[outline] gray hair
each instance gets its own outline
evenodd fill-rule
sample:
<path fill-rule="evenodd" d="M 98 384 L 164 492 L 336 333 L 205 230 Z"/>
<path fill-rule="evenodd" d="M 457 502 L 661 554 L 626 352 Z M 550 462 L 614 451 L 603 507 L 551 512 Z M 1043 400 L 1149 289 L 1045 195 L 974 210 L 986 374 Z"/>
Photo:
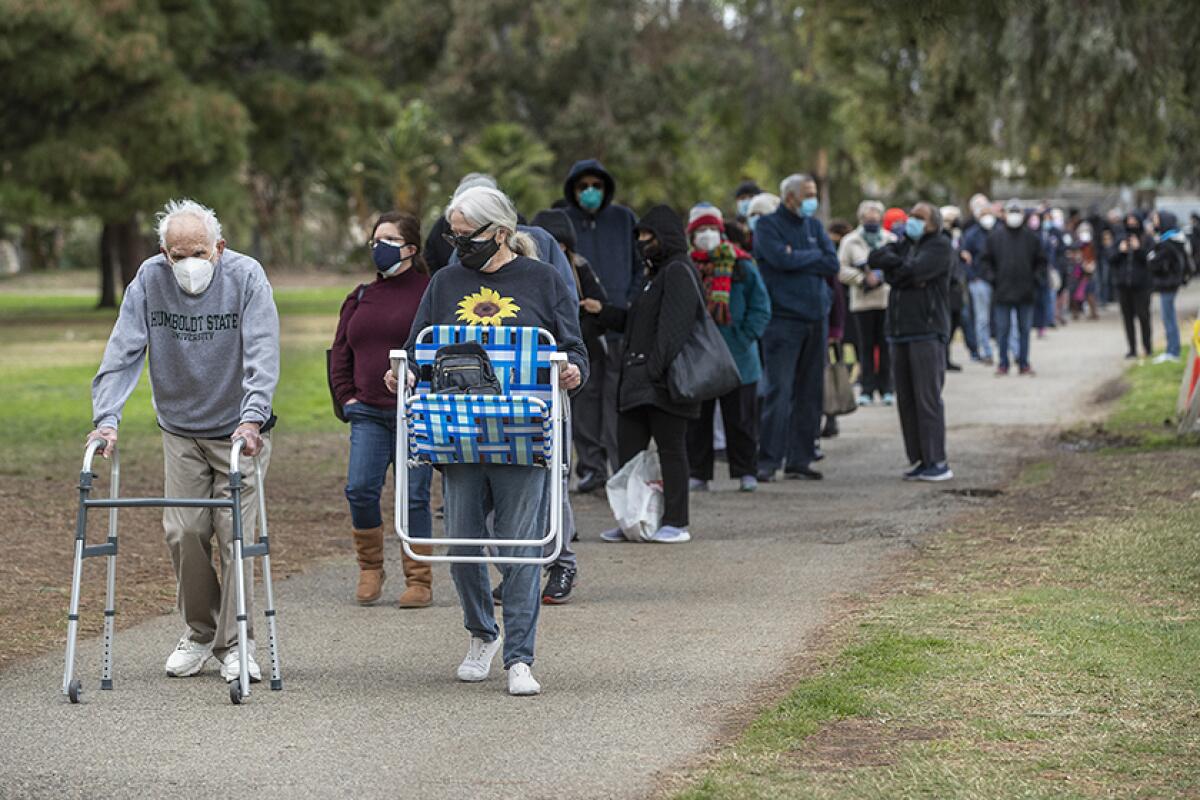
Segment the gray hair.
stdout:
<path fill-rule="evenodd" d="M 160 246 L 165 248 L 167 235 L 171 221 L 178 217 L 191 217 L 198 220 L 204 225 L 209 241 L 210 248 L 214 246 L 222 239 L 222 228 L 214 210 L 188 198 L 170 200 L 165 205 L 162 211 L 157 214 L 157 232 Z"/>
<path fill-rule="evenodd" d="M 885 212 L 885 207 L 881 201 L 868 199 L 861 202 L 858 207 L 856 213 L 857 219 L 861 221 L 869 211 L 876 211 L 882 217 Z"/>
<path fill-rule="evenodd" d="M 797 194 L 802 185 L 810 182 L 815 184 L 815 180 L 809 175 L 804 173 L 795 173 L 783 179 L 780 184 L 780 197 L 784 199 L 791 195 Z"/>
<path fill-rule="evenodd" d="M 463 176 L 456 188 L 453 196 L 457 197 L 467 190 L 478 186 L 482 186 L 494 189 L 498 189 L 498 184 L 495 178 L 490 174 L 478 172 L 470 172 Z"/>
<path fill-rule="evenodd" d="M 516 209 L 511 200 L 502 192 L 495 188 L 481 185 L 463 190 L 454 197 L 445 213 L 445 217 L 448 223 L 454 211 L 460 212 L 470 225 L 477 227 L 489 224 L 498 230 L 505 230 L 508 234 L 507 240 L 509 248 L 518 254 L 533 258 L 539 258 L 535 241 L 527 234 L 516 231 L 518 223 Z"/>

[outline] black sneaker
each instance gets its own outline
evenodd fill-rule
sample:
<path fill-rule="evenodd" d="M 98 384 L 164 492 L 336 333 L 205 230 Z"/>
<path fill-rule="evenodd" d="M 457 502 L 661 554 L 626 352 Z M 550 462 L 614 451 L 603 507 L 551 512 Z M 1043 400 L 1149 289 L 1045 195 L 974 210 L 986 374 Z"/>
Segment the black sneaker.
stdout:
<path fill-rule="evenodd" d="M 808 467 L 793 469 L 786 470 L 784 474 L 787 479 L 804 480 L 822 480 L 823 476 L 821 473 Z"/>
<path fill-rule="evenodd" d="M 548 605 L 563 604 L 567 602 L 570 596 L 577 573 L 576 569 L 569 568 L 556 564 L 550 568 L 548 578 L 542 594 L 542 603 Z"/>
<path fill-rule="evenodd" d="M 498 606 L 502 605 L 502 592 L 503 582 L 493 587 L 492 594 L 494 605 Z"/>
<path fill-rule="evenodd" d="M 576 492 L 582 494 L 587 494 L 597 490 L 605 486 L 607 478 L 600 473 L 591 472 L 583 476 L 580 480 L 576 488 Z"/>

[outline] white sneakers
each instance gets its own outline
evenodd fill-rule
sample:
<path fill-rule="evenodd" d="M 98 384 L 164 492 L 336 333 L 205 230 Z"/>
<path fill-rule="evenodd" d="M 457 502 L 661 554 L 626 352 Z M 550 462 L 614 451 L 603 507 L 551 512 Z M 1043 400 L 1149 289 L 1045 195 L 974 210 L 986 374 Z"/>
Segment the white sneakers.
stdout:
<path fill-rule="evenodd" d="M 502 637 L 498 636 L 491 643 L 473 636 L 467 653 L 457 670 L 457 676 L 460 681 L 469 682 L 479 682 L 485 680 L 489 674 L 492 661 L 502 646 Z"/>
<path fill-rule="evenodd" d="M 532 677 L 530 665 L 519 662 L 512 665 L 508 671 L 508 691 L 511 696 L 531 696 L 540 694 L 542 686 Z"/>
<path fill-rule="evenodd" d="M 502 637 L 498 636 L 494 641 L 488 642 L 476 637 L 472 637 L 466 655 L 457 670 L 458 680 L 466 682 L 482 682 L 489 676 L 492 662 L 495 656 L 502 648 Z M 540 694 L 542 686 L 533 678 L 529 664 L 518 662 L 508 669 L 508 693 L 514 696 L 530 696 Z"/>
<path fill-rule="evenodd" d="M 1172 363 L 1176 363 L 1181 360 L 1179 356 L 1174 355 L 1164 352 L 1155 357 L 1152 361 L 1153 364 L 1159 364 L 1171 362 Z"/>
<path fill-rule="evenodd" d="M 231 682 L 240 676 L 239 651 L 236 646 L 229 649 L 224 657 L 221 669 L 221 675 L 227 682 Z M 251 683 L 261 682 L 262 678 L 261 670 L 255 659 L 255 643 L 250 640 L 248 648 L 248 671 Z"/>
<path fill-rule="evenodd" d="M 185 633 L 167 660 L 165 666 L 166 674 L 171 677 L 189 677 L 198 674 L 212 656 L 213 643 L 201 643 L 192 641 L 189 636 Z"/>

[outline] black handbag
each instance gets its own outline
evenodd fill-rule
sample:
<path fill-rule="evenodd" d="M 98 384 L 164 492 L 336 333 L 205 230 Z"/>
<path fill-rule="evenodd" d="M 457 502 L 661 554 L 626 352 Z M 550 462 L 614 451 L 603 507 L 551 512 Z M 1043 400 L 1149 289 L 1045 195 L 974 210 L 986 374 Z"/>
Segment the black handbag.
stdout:
<path fill-rule="evenodd" d="M 446 345 L 437 350 L 429 378 L 432 392 L 436 394 L 458 394 L 497 395 L 501 393 L 501 388 L 486 350 L 478 342 L 468 342 L 460 344 Z"/>
<path fill-rule="evenodd" d="M 667 373 L 667 389 L 672 402 L 683 404 L 699 403 L 722 396 L 741 386 L 742 382 L 739 370 L 714 320 L 709 315 L 699 283 L 693 271 L 689 270 L 699 295 L 699 316 L 682 348 L 671 363 Z"/>

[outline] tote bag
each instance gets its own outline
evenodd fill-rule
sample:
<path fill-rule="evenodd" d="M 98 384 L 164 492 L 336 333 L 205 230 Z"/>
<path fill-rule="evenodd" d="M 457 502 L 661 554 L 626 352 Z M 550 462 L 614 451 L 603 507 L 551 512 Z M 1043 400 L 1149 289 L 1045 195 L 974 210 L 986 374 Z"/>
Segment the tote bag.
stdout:
<path fill-rule="evenodd" d="M 739 387 L 742 383 L 739 370 L 716 324 L 707 311 L 702 291 L 693 269 L 689 271 L 700 298 L 700 310 L 699 317 L 683 347 L 668 368 L 667 381 L 668 392 L 672 401 L 681 404 L 699 403 L 722 396 Z"/>
<path fill-rule="evenodd" d="M 825 366 L 823 406 L 824 414 L 828 416 L 837 416 L 849 414 L 857 409 L 857 404 L 851 378 L 850 368 L 844 361 L 837 357 L 835 352 Z"/>

